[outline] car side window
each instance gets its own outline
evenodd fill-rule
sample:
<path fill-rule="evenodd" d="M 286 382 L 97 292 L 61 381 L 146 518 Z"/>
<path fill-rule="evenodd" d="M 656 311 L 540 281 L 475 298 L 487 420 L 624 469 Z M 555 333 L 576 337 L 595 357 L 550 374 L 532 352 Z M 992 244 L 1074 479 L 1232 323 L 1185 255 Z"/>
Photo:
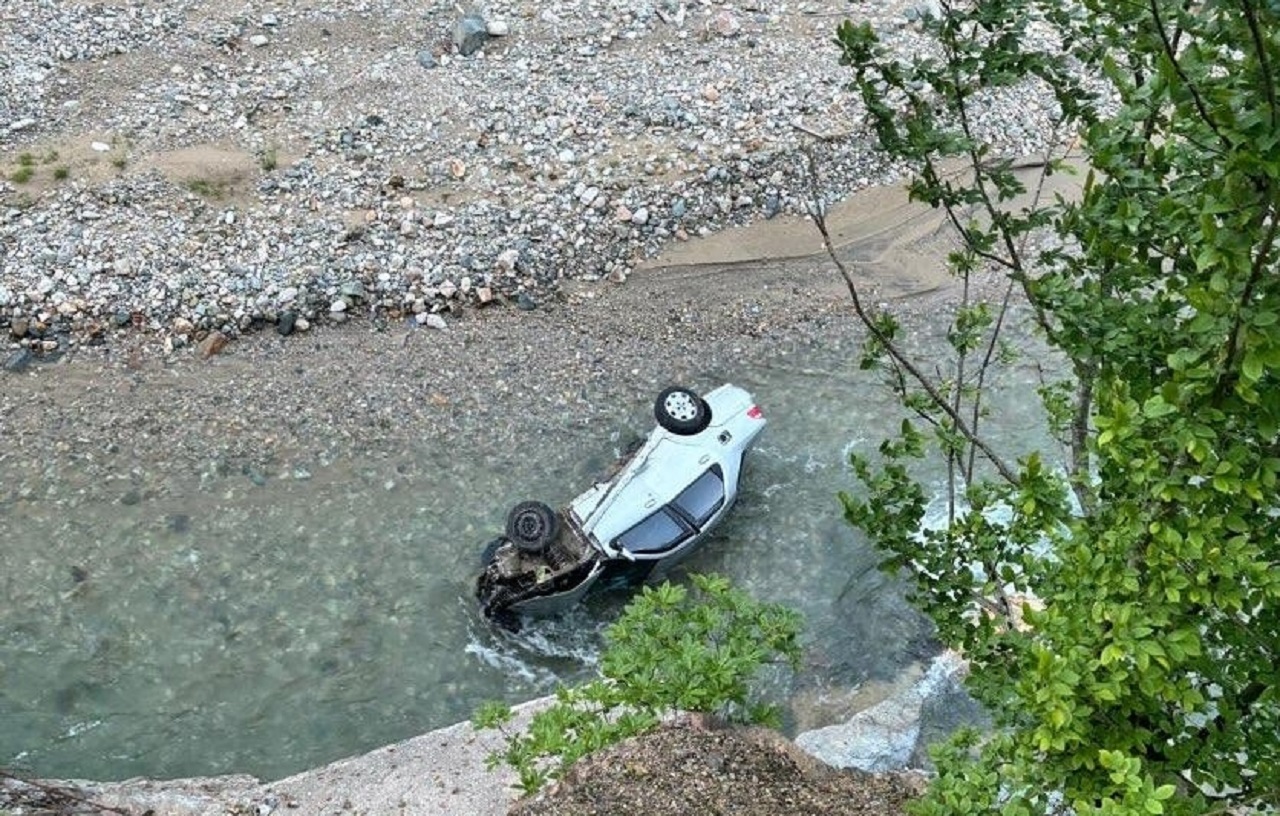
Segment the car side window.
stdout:
<path fill-rule="evenodd" d="M 683 512 L 700 528 L 724 505 L 725 491 L 723 479 L 718 467 L 713 467 L 704 473 L 676 497 L 675 504 Z"/>
<path fill-rule="evenodd" d="M 619 536 L 616 543 L 628 551 L 638 553 L 663 551 L 673 546 L 688 535 L 688 531 L 664 509 L 660 509 Z"/>

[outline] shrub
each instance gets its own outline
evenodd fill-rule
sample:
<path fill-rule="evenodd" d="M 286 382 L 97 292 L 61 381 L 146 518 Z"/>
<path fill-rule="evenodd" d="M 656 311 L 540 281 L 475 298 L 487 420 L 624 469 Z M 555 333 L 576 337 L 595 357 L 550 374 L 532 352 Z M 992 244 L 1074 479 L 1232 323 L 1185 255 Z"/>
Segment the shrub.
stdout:
<path fill-rule="evenodd" d="M 520 785 L 527 794 L 535 792 L 583 756 L 656 727 L 664 715 L 680 711 L 714 714 L 733 721 L 777 724 L 777 709 L 752 697 L 750 683 L 766 664 L 785 659 L 794 667 L 800 656 L 798 639 L 801 625 L 798 613 L 775 604 L 757 602 L 718 575 L 692 575 L 693 591 L 669 582 L 643 589 L 606 633 L 606 647 L 601 660 L 601 678 L 575 687 L 558 689 L 554 704 L 534 715 L 525 732 L 506 733 L 507 748 L 488 757 L 491 768 L 504 763 L 518 771 Z M 512 716 L 508 706 L 492 702 L 478 710 L 472 721 L 476 728 L 504 728 Z"/>

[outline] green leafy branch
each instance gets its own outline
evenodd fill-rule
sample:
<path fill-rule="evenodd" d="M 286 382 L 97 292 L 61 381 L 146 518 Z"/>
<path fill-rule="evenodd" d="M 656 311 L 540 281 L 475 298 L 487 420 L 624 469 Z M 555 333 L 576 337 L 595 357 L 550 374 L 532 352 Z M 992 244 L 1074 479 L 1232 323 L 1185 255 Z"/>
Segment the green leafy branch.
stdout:
<path fill-rule="evenodd" d="M 533 715 L 527 730 L 508 733 L 512 711 L 501 703 L 486 704 L 472 718 L 476 728 L 500 728 L 507 741 L 505 749 L 488 757 L 491 768 L 504 763 L 517 771 L 521 788 L 530 794 L 564 773 L 575 761 L 602 748 L 656 727 L 664 717 L 679 712 L 708 713 L 728 720 L 777 725 L 777 708 L 753 697 L 751 683 L 767 664 L 786 661 L 793 669 L 800 659 L 800 616 L 781 605 L 758 602 L 718 575 L 691 575 L 693 590 L 668 582 L 644 589 L 605 634 L 606 648 L 601 659 L 601 677 L 579 686 L 557 690 L 555 703 Z"/>
<path fill-rule="evenodd" d="M 853 277 L 826 240 L 867 331 L 870 360 L 887 362 L 895 394 L 933 431 L 931 439 L 909 422 L 871 458 L 852 458 L 864 490 L 841 496 L 847 517 L 885 549 L 885 567 L 911 571 L 915 600 L 936 621 L 941 637 L 971 659 L 970 687 L 998 720 L 995 734 L 964 737 L 939 753 L 940 775 L 922 813 L 1200 813 L 1274 803 L 1280 785 L 1280 686 L 1274 679 L 1280 648 L 1280 277 L 1280 138 L 1275 66 L 1280 64 L 1280 8 L 1273 2 L 974 0 L 948 3 L 929 29 L 939 48 L 901 60 L 882 47 L 870 26 L 846 24 L 837 32 L 842 56 L 883 150 L 912 169 L 911 196 L 945 210 L 961 244 L 951 259 L 961 298 L 944 346 L 952 362 L 924 385 L 925 364 L 905 365 L 894 316 L 862 308 Z M 1074 381 L 1041 382 L 1051 435 L 1066 441 L 1071 458 L 1065 483 L 1032 452 L 998 466 L 1003 450 L 978 442 L 997 335 L 1009 319 L 1008 293 L 1018 293 L 1047 342 L 1068 361 Z M 1069 144 L 1078 143 L 1086 170 L 1079 199 L 1008 211 L 1020 190 L 1010 160 L 993 156 L 970 127 L 967 106 L 979 89 L 1032 80 L 1054 94 Z M 929 497 L 910 467 L 931 448 L 946 458 L 951 512 L 939 529 L 922 528 Z M 1007 275 L 1006 302 L 988 307 L 971 299 L 970 277 L 982 270 Z M 1023 244 L 1031 234 L 1049 233 L 1054 245 L 1031 256 Z M 1110 98 L 1104 107 L 1077 77 L 1101 79 Z M 990 463 L 994 479 L 973 478 L 972 458 Z M 1048 37 L 1023 37 L 1032 22 L 1052 32 Z M 1047 160 L 1041 179 L 1064 166 Z"/>

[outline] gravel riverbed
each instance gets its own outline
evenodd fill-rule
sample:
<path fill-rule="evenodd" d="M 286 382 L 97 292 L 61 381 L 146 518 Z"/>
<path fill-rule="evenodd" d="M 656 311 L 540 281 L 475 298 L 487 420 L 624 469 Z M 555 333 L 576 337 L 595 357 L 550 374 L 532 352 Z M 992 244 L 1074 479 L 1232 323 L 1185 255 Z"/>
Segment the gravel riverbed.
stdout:
<path fill-rule="evenodd" d="M 908 2 L 677 2 L 673 0 L 566 0 L 550 3 L 500 1 L 464 15 L 452 4 L 357 0 L 309 3 L 116 0 L 92 5 L 55 0 L 8 0 L 0 11 L 0 329 L 10 368 L 81 345 L 142 333 L 171 351 L 200 342 L 206 355 L 241 333 L 270 327 L 284 335 L 361 316 L 443 329 L 467 306 L 532 310 L 558 294 L 566 281 L 618 285 L 665 245 L 752 221 L 805 211 L 809 194 L 798 152 L 804 144 L 819 150 L 828 200 L 899 175 L 871 150 L 832 35 L 841 19 L 869 20 L 903 56 L 926 47 L 919 21 L 934 5 Z M 1027 154 L 1038 148 L 1054 107 L 1036 88 L 1022 87 L 985 98 L 976 124 L 1000 153 Z"/>

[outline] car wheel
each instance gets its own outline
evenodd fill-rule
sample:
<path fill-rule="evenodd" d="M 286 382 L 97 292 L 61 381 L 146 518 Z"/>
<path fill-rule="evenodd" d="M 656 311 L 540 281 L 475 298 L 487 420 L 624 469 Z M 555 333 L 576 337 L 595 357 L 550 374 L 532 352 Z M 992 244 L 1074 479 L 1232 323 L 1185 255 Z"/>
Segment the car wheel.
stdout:
<path fill-rule="evenodd" d="M 655 402 L 654 412 L 657 423 L 666 430 L 679 435 L 691 435 L 699 433 L 711 423 L 711 413 L 708 404 L 695 392 L 686 388 L 675 386 L 662 390 Z"/>
<path fill-rule="evenodd" d="M 527 501 L 516 504 L 508 514 L 506 525 L 506 535 L 520 551 L 532 554 L 541 553 L 559 534 L 559 519 L 554 510 L 544 503 L 536 501 Z"/>

